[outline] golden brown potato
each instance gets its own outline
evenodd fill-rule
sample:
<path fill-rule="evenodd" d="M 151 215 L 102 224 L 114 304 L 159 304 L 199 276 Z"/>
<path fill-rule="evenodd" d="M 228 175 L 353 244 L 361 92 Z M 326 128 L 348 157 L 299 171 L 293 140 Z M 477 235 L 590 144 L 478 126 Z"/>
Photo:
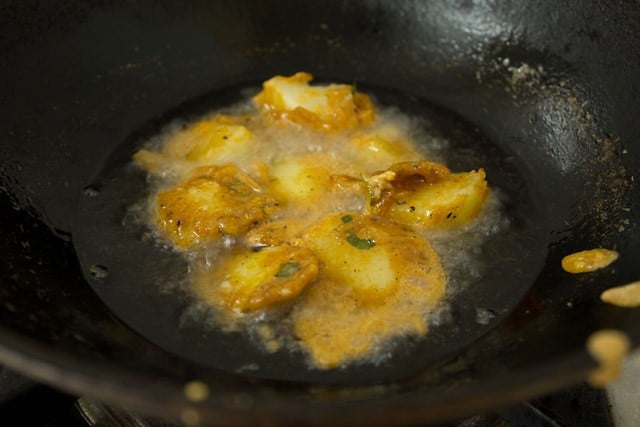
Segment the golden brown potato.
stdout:
<path fill-rule="evenodd" d="M 275 162 L 269 169 L 269 175 L 273 178 L 268 188 L 278 199 L 284 201 L 292 214 L 313 213 L 313 217 L 338 210 L 349 209 L 362 209 L 367 199 L 367 188 L 362 179 L 352 177 L 340 173 L 336 174 L 337 171 L 354 171 L 346 163 L 321 153 L 310 154 L 286 157 Z"/>
<path fill-rule="evenodd" d="M 247 232 L 244 241 L 245 245 L 250 248 L 259 248 L 267 246 L 278 246 L 288 244 L 293 244 L 297 243 L 299 233 L 304 227 L 308 225 L 306 221 L 300 218 L 280 220 L 273 221 L 257 227 Z"/>
<path fill-rule="evenodd" d="M 152 151 L 143 149 L 134 154 L 134 160 L 140 167 L 153 174 L 158 174 L 168 169 L 182 172 L 200 165 L 220 165 L 232 162 L 237 162 L 247 157 L 254 145 L 254 137 L 247 127 L 241 124 L 243 120 L 239 117 L 217 115 L 212 118 L 199 121 L 184 130 L 178 131 L 170 136 L 160 151 Z"/>
<path fill-rule="evenodd" d="M 371 123 L 374 117 L 374 109 L 373 104 L 368 96 L 357 92 L 353 86 L 341 84 L 333 84 L 326 86 L 312 86 L 308 84 L 314 77 L 308 73 L 300 72 L 288 77 L 276 76 L 263 83 L 263 90 L 254 99 L 255 104 L 271 117 L 277 121 L 283 120 L 292 122 L 311 129 L 323 131 L 334 131 L 354 128 Z"/>
<path fill-rule="evenodd" d="M 388 209 L 385 214 L 391 219 L 400 223 L 425 229 L 434 228 L 444 228 L 463 225 L 474 219 L 481 211 L 488 194 L 488 188 L 484 170 L 475 171 L 452 174 L 442 179 L 429 183 L 418 183 L 412 188 L 404 189 L 396 193 L 394 202 L 387 205 Z"/>
<path fill-rule="evenodd" d="M 371 176 L 365 179 L 369 190 L 370 201 L 369 205 L 373 212 L 380 214 L 388 211 L 389 207 L 398 201 L 399 197 L 408 191 L 413 191 L 417 188 L 425 184 L 431 184 L 441 180 L 450 175 L 449 169 L 445 166 L 438 163 L 427 161 L 407 161 L 391 165 L 388 170 L 375 173 Z"/>
<path fill-rule="evenodd" d="M 387 126 L 367 132 L 358 132 L 350 139 L 349 144 L 345 149 L 349 156 L 353 158 L 355 163 L 365 171 L 369 172 L 383 170 L 387 169 L 391 164 L 418 159 L 422 156 L 415 147 L 411 145 L 405 136 L 397 129 L 388 125 Z"/>
<path fill-rule="evenodd" d="M 294 299 L 311 283 L 318 277 L 318 265 L 316 257 L 309 249 L 301 247 L 285 246 L 266 247 L 259 251 L 250 251 L 242 252 L 228 259 L 221 267 L 217 275 L 220 281 L 215 297 L 216 302 L 224 307 L 244 312 L 267 308 L 275 304 Z"/>
<path fill-rule="evenodd" d="M 429 184 L 438 182 L 450 176 L 450 171 L 445 165 L 429 161 L 407 161 L 390 165 L 389 171 L 394 172 L 395 176 L 394 185 L 400 189 L 410 189 L 419 184 Z"/>
<path fill-rule="evenodd" d="M 414 272 L 416 256 L 413 245 L 428 246 L 421 238 L 389 222 L 378 219 L 368 215 L 361 215 L 353 212 L 329 215 L 305 231 L 302 237 L 304 241 L 316 254 L 322 263 L 322 274 L 330 280 L 353 289 L 361 300 L 371 302 L 380 301 L 396 291 L 399 282 L 405 279 L 408 271 Z"/>
<path fill-rule="evenodd" d="M 424 335 L 427 330 L 425 316 L 443 297 L 446 281 L 444 271 L 438 256 L 433 249 L 424 239 L 392 223 L 366 215 L 343 213 L 326 217 L 305 233 L 304 237 L 320 261 L 320 276 L 296 304 L 292 316 L 295 333 L 317 367 L 332 368 L 379 350 L 389 338 L 407 334 Z"/>
<path fill-rule="evenodd" d="M 197 168 L 191 176 L 174 187 L 158 193 L 156 200 L 157 209 L 155 223 L 179 248 L 188 248 L 200 243 L 217 239 L 222 235 L 236 236 L 247 231 L 252 227 L 266 220 L 275 212 L 276 202 L 264 189 L 262 185 L 244 173 L 235 165 Z"/>

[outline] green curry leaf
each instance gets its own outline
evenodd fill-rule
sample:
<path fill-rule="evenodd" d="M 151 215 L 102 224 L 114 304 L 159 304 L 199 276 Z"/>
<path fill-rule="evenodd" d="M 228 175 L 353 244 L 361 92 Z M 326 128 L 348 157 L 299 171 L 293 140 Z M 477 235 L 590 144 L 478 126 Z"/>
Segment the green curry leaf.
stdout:
<path fill-rule="evenodd" d="M 278 271 L 275 275 L 275 277 L 284 278 L 292 276 L 299 268 L 300 267 L 299 263 L 292 262 L 288 262 L 280 265 L 280 267 Z"/>
<path fill-rule="evenodd" d="M 376 243 L 373 239 L 363 239 L 352 233 L 349 233 L 347 240 L 350 244 L 358 249 L 366 250 L 370 249 L 374 247 Z"/>

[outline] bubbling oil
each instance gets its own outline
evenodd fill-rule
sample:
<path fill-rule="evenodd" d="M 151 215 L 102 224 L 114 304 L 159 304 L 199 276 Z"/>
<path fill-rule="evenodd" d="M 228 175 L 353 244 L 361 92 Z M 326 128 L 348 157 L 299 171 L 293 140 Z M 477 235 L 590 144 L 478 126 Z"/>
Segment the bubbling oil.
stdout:
<path fill-rule="evenodd" d="M 415 283 L 405 287 L 393 298 L 375 308 L 343 303 L 348 299 L 337 286 L 322 279 L 310 285 L 298 299 L 261 310 L 245 313 L 221 308 L 216 302 L 216 289 L 221 283 L 212 283 L 215 272 L 242 244 L 242 238 L 228 236 L 178 252 L 189 262 L 189 272 L 182 282 L 165 285 L 161 292 L 169 292 L 178 288 L 185 288 L 196 297 L 180 318 L 183 323 L 198 322 L 223 331 L 244 333 L 267 353 L 282 351 L 301 352 L 312 355 L 308 359 L 311 367 L 330 368 L 346 364 L 379 363 L 389 358 L 396 343 L 410 336 L 423 337 L 434 323 L 441 323 L 442 317 L 432 315 L 444 307 L 460 292 L 482 277 L 485 265 L 481 258 L 483 244 L 494 235 L 509 228 L 509 221 L 503 211 L 504 196 L 498 189 L 492 189 L 478 218 L 459 228 L 442 230 L 420 230 L 416 232 L 435 252 L 443 271 L 442 283 L 432 283 L 436 290 L 430 294 L 428 283 Z M 255 144 L 250 156 L 235 161 L 241 169 L 251 169 L 258 160 L 269 166 L 283 158 L 303 156 L 340 168 L 348 174 L 358 174 L 361 153 L 348 144 L 350 136 L 346 134 L 325 135 L 299 127 L 252 127 L 250 117 L 247 124 L 260 144 Z M 442 162 L 451 155 L 451 141 L 437 133 L 431 133 L 421 119 L 408 115 L 393 107 L 378 106 L 375 129 L 392 129 L 406 140 L 411 149 L 406 160 L 426 160 Z M 175 185 L 185 173 L 167 166 L 166 172 L 148 178 L 150 196 L 129 208 L 128 218 L 149 230 L 145 238 L 174 251 L 174 245 L 158 229 L 155 222 L 157 193 Z M 331 213 L 360 210 L 364 202 L 358 195 L 344 196 L 328 193 L 323 195 L 321 205 L 290 207 L 278 219 L 304 218 L 306 223 L 312 223 Z M 158 150 L 191 124 L 179 118 L 165 127 L 161 133 L 147 142 L 146 147 L 151 150 Z M 227 109 L 214 111 L 200 119 L 206 119 L 219 114 L 252 116 L 256 112 L 248 99 Z M 327 322 L 327 313 L 332 311 L 335 320 L 331 337 L 301 339 L 299 332 L 303 321 L 309 336 L 330 333 L 319 325 Z M 391 165 L 373 161 L 368 172 L 372 173 Z M 353 322 L 370 323 L 359 328 L 346 327 Z M 325 348 L 323 359 L 318 359 L 319 348 Z M 329 309 L 320 305 L 327 303 L 335 305 Z"/>

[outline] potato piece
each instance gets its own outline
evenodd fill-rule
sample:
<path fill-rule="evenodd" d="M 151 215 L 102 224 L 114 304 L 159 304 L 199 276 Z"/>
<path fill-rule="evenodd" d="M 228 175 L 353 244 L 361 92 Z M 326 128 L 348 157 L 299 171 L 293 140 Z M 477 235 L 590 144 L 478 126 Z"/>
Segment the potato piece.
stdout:
<path fill-rule="evenodd" d="M 365 179 L 369 190 L 370 201 L 369 205 L 372 211 L 379 213 L 386 212 L 392 204 L 397 201 L 397 197 L 407 190 L 411 191 L 421 185 L 434 183 L 439 181 L 450 175 L 450 170 L 445 166 L 438 163 L 427 161 L 409 161 L 397 163 L 390 166 L 388 170 L 376 173 Z"/>
<path fill-rule="evenodd" d="M 388 169 L 395 174 L 395 181 L 394 185 L 400 189 L 412 189 L 417 184 L 423 183 L 428 184 L 438 182 L 445 178 L 449 177 L 451 173 L 449 169 L 443 164 L 422 160 L 424 161 L 407 161 L 394 164 Z"/>
<path fill-rule="evenodd" d="M 374 108 L 369 96 L 355 92 L 354 86 L 333 84 L 326 86 L 312 86 L 308 84 L 314 77 L 308 73 L 300 72 L 288 77 L 277 76 L 263 82 L 263 90 L 253 99 L 256 105 L 276 120 L 287 120 L 311 129 L 323 131 L 331 131 L 355 128 L 372 122 L 374 117 Z"/>
<path fill-rule="evenodd" d="M 254 142 L 252 133 L 244 126 L 238 123 L 243 120 L 229 116 L 217 115 L 215 117 L 197 122 L 185 130 L 174 133 L 167 141 L 159 152 L 142 149 L 134 155 L 134 161 L 144 169 L 153 174 L 157 174 L 167 169 L 183 171 L 196 165 L 219 165 L 242 160 L 252 150 Z"/>
<path fill-rule="evenodd" d="M 435 251 L 425 240 L 395 224 L 369 216 L 345 213 L 329 216 L 310 228 L 303 236 L 320 260 L 320 279 L 311 286 L 296 305 L 292 314 L 294 329 L 304 348 L 308 351 L 315 366 L 322 368 L 332 368 L 372 353 L 391 338 L 407 334 L 424 335 L 427 330 L 425 315 L 443 298 L 446 281 L 442 265 Z M 349 235 L 356 235 L 359 240 L 348 242 Z"/>
<path fill-rule="evenodd" d="M 302 247 L 282 246 L 264 248 L 257 252 L 251 251 L 243 252 L 232 257 L 221 267 L 222 279 L 217 296 L 218 304 L 230 309 L 240 310 L 244 312 L 267 308 L 272 305 L 296 298 L 304 289 L 308 285 L 317 279 L 318 271 L 318 261 L 310 250 Z"/>
<path fill-rule="evenodd" d="M 296 243 L 299 232 L 307 225 L 302 219 L 295 219 L 274 221 L 255 228 L 249 231 L 246 235 L 244 241 L 245 245 L 251 248 L 260 248 L 268 246 L 275 246 Z"/>
<path fill-rule="evenodd" d="M 212 164 L 220 164 L 239 159 L 244 155 L 248 153 L 252 145 L 253 137 L 252 133 L 245 126 L 216 124 L 211 124 L 206 134 L 199 138 L 190 151 L 186 155 L 187 159 L 191 161 Z"/>
<path fill-rule="evenodd" d="M 488 187 L 483 169 L 475 171 L 452 174 L 438 181 L 431 183 L 418 183 L 414 188 L 400 191 L 395 196 L 395 203 L 389 204 L 387 215 L 393 220 L 403 224 L 425 228 L 443 228 L 464 225 L 473 219 L 480 213 L 488 194 Z"/>
<path fill-rule="evenodd" d="M 264 190 L 262 185 L 245 174 L 234 165 L 197 168 L 191 176 L 174 187 L 158 193 L 156 200 L 157 209 L 155 221 L 158 227 L 180 248 L 188 248 L 203 242 L 217 239 L 222 235 L 238 235 L 247 231 L 252 227 L 268 219 L 275 211 L 276 201 Z"/>
<path fill-rule="evenodd" d="M 330 280 L 353 289 L 362 301 L 382 301 L 389 295 L 395 292 L 406 268 L 405 263 L 416 257 L 409 254 L 412 241 L 421 239 L 391 223 L 382 222 L 366 215 L 359 215 L 355 213 L 342 213 L 328 216 L 309 228 L 302 237 L 308 246 L 312 248 L 322 263 L 322 272 Z M 397 236 L 404 236 L 407 240 L 399 240 Z"/>
<path fill-rule="evenodd" d="M 354 136 L 349 142 L 349 147 L 354 161 L 366 171 L 375 171 L 387 169 L 391 164 L 416 159 L 422 156 L 407 140 L 397 129 L 388 126 L 381 129 L 366 133 L 360 133 Z"/>
<path fill-rule="evenodd" d="M 316 218 L 320 215 L 338 210 L 351 209 L 362 209 L 367 199 L 367 191 L 366 184 L 360 179 L 354 178 L 340 174 L 334 174 L 334 171 L 349 171 L 349 166 L 329 156 L 320 153 L 288 157 L 275 162 L 270 169 L 269 173 L 272 178 L 269 188 L 272 193 L 281 200 L 288 202 L 290 209 L 297 214 L 306 213 L 313 213 Z"/>
<path fill-rule="evenodd" d="M 289 157 L 276 162 L 270 169 L 270 175 L 273 179 L 270 189 L 276 195 L 284 200 L 298 203 L 321 197 L 330 189 L 331 179 L 330 181 L 331 170 L 327 167 L 326 163 L 318 163 L 307 157 Z"/>

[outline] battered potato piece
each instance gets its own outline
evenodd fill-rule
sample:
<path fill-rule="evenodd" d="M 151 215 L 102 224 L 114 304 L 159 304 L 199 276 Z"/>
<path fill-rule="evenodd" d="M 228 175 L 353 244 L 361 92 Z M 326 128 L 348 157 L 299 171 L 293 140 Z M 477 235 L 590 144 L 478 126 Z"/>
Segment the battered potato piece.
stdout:
<path fill-rule="evenodd" d="M 327 162 L 320 162 L 317 155 L 309 156 L 294 156 L 282 159 L 273 164 L 270 169 L 270 175 L 273 179 L 270 188 L 273 193 L 284 200 L 295 203 L 303 202 L 307 202 L 311 199 L 316 199 L 321 197 L 331 189 L 331 183 L 330 176 L 332 172 Z"/>
<path fill-rule="evenodd" d="M 317 259 L 311 251 L 306 248 L 287 246 L 266 247 L 259 251 L 247 251 L 239 253 L 227 260 L 211 278 L 205 281 L 210 286 L 201 286 L 200 293 L 209 301 L 216 305 L 243 312 L 264 309 L 273 305 L 296 298 L 304 289 L 318 277 L 318 266 Z"/>
<path fill-rule="evenodd" d="M 380 129 L 376 129 L 372 132 L 358 133 L 349 141 L 350 154 L 356 164 L 367 171 L 374 171 L 387 169 L 391 164 L 418 159 L 422 157 L 420 153 L 409 143 L 398 129 L 388 125 Z"/>
<path fill-rule="evenodd" d="M 449 177 L 451 172 L 445 165 L 429 161 L 408 161 L 392 164 L 388 171 L 394 172 L 395 176 L 394 186 L 402 190 L 411 189 L 422 184 L 432 184 L 437 183 Z"/>
<path fill-rule="evenodd" d="M 160 152 L 143 149 L 134 154 L 134 161 L 144 169 L 153 174 L 158 174 L 168 169 L 180 171 L 189 170 L 199 165 L 220 165 L 245 159 L 253 146 L 254 140 L 253 135 L 248 128 L 240 124 L 243 120 L 241 118 L 223 115 L 217 115 L 212 118 L 199 121 L 189 127 L 185 130 L 174 133 L 164 145 Z"/>
<path fill-rule="evenodd" d="M 566 256 L 561 260 L 562 268 L 569 273 L 575 274 L 595 271 L 606 267 L 615 261 L 619 256 L 617 252 L 612 250 L 599 248 L 577 252 Z"/>
<path fill-rule="evenodd" d="M 425 317 L 444 295 L 445 275 L 438 256 L 429 244 L 418 236 L 391 223 L 365 215 L 342 213 L 327 217 L 305 233 L 304 238 L 320 260 L 320 280 L 312 285 L 296 305 L 292 317 L 296 334 L 316 365 L 322 368 L 331 368 L 364 356 L 380 348 L 391 338 L 407 334 L 424 335 L 427 330 Z"/>
<path fill-rule="evenodd" d="M 244 242 L 247 247 L 256 249 L 268 246 L 276 246 L 288 244 L 294 244 L 298 243 L 298 235 L 301 230 L 308 225 L 306 220 L 298 218 L 290 219 L 274 221 L 255 228 L 249 231 L 245 237 Z"/>
<path fill-rule="evenodd" d="M 408 161 L 394 164 L 387 170 L 382 172 L 378 172 L 366 179 L 370 195 L 370 206 L 374 208 L 372 211 L 378 214 L 385 214 L 394 203 L 398 201 L 399 195 L 403 195 L 406 191 L 411 191 L 421 185 L 435 183 L 450 175 L 450 170 L 444 165 L 428 161 Z"/>
<path fill-rule="evenodd" d="M 340 171 L 358 173 L 349 166 L 343 162 L 321 153 L 313 153 L 308 155 L 290 156 L 276 161 L 271 167 L 269 173 L 272 178 L 269 189 L 276 197 L 286 202 L 291 211 L 299 214 L 305 212 L 313 212 L 314 216 L 337 210 L 352 209 L 362 209 L 367 199 L 367 189 L 365 183 L 360 179 L 339 173 Z"/>
<path fill-rule="evenodd" d="M 483 169 L 475 171 L 452 174 L 432 183 L 420 183 L 398 191 L 394 196 L 396 202 L 388 204 L 388 217 L 397 222 L 423 229 L 456 227 L 463 225 L 474 219 L 481 211 L 488 194 L 488 187 Z"/>
<path fill-rule="evenodd" d="M 416 256 L 412 254 L 411 244 L 415 243 L 420 246 L 421 239 L 416 235 L 408 232 L 395 225 L 368 215 L 360 215 L 356 213 L 342 213 L 327 216 L 311 227 L 301 237 L 314 251 L 322 263 L 322 273 L 329 280 L 351 288 L 362 302 L 379 302 L 395 292 L 410 264 L 416 261 Z"/>
<path fill-rule="evenodd" d="M 254 99 L 255 104 L 276 121 L 289 121 L 311 129 L 329 132 L 350 129 L 369 124 L 374 120 L 374 109 L 373 104 L 368 96 L 357 92 L 354 86 L 341 84 L 333 84 L 326 86 L 312 86 L 308 84 L 314 77 L 308 73 L 300 72 L 288 77 L 276 76 L 263 83 L 263 90 Z"/>
<path fill-rule="evenodd" d="M 194 171 L 191 176 L 172 188 L 159 192 L 156 198 L 156 215 L 155 222 L 158 227 L 177 247 L 185 249 L 201 243 L 217 239 L 222 235 L 239 235 L 247 231 L 252 227 L 268 219 L 275 211 L 277 201 L 264 190 L 262 185 L 244 173 L 235 165 L 201 167 Z"/>

